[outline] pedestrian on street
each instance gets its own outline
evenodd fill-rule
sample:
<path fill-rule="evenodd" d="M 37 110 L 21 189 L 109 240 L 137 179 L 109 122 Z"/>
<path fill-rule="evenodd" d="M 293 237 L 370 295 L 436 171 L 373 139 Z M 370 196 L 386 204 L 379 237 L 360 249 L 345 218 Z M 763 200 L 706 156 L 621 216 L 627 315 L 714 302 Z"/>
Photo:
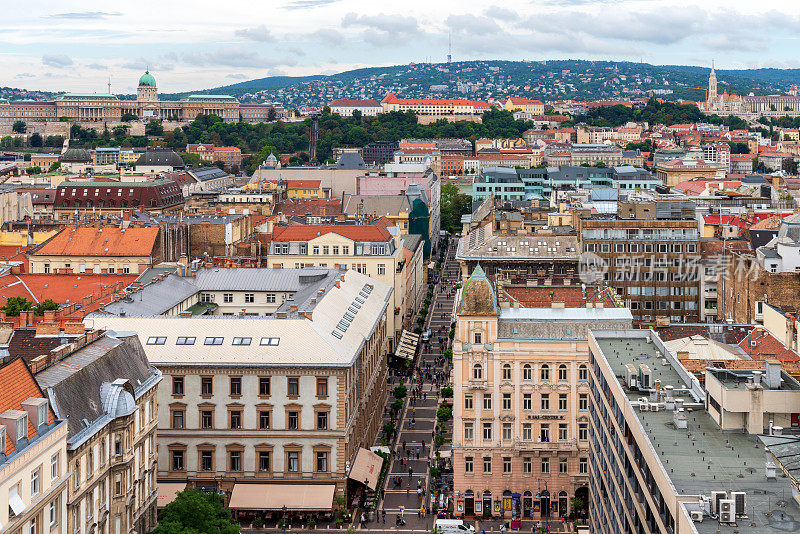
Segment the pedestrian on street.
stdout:
<path fill-rule="evenodd" d="M 403 440 L 402 445 L 404 452 L 406 449 L 406 442 L 407 441 Z"/>
<path fill-rule="evenodd" d="M 382 517 L 382 521 L 385 526 L 386 523 L 386 513 L 385 508 L 383 508 L 381 513 Z"/>

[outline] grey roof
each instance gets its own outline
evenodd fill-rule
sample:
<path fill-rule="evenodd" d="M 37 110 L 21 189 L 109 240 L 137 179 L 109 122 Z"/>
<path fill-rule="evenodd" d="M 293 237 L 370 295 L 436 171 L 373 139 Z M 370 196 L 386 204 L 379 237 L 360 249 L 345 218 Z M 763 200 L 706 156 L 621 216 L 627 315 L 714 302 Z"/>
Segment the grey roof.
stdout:
<path fill-rule="evenodd" d="M 60 158 L 61 162 L 68 163 L 87 163 L 92 161 L 93 159 L 87 150 L 82 148 L 68 148 Z"/>
<path fill-rule="evenodd" d="M 491 225 L 484 225 L 474 230 L 459 240 L 456 255 L 457 259 L 485 261 L 492 260 L 514 261 L 529 260 L 558 260 L 577 261 L 579 254 L 578 241 L 576 235 L 492 235 Z"/>
<path fill-rule="evenodd" d="M 147 149 L 137 160 L 135 165 L 150 166 L 168 166 L 174 168 L 184 168 L 185 166 L 182 158 L 171 149 L 155 148 L 157 149 Z"/>
<path fill-rule="evenodd" d="M 142 315 L 159 315 L 166 312 L 179 303 L 187 299 L 199 291 L 191 279 L 181 277 L 175 274 L 169 274 L 165 279 L 148 284 L 134 293 L 117 301 L 112 302 L 105 306 L 101 311 L 115 315 L 137 316 Z"/>
<path fill-rule="evenodd" d="M 595 188 L 591 190 L 591 201 L 617 201 L 619 198 L 619 190 L 614 188 Z"/>
<path fill-rule="evenodd" d="M 137 277 L 135 281 L 143 285 L 145 285 L 154 282 L 160 275 L 179 274 L 178 265 L 170 265 L 168 266 L 160 266 L 148 268 Z"/>
<path fill-rule="evenodd" d="M 574 321 L 578 322 L 589 321 L 614 321 L 631 322 L 633 318 L 629 308 L 513 308 L 500 308 L 500 319 L 512 321 L 536 321 L 541 322 Z"/>
<path fill-rule="evenodd" d="M 68 440 L 70 448 L 74 448 L 117 415 L 128 415 L 131 410 L 130 403 L 160 381 L 161 373 L 150 366 L 138 338 L 133 336 L 120 339 L 107 336 L 103 336 L 36 374 L 37 381 L 43 389 L 47 390 L 59 418 L 66 418 L 68 422 Z"/>
<path fill-rule="evenodd" d="M 227 172 L 217 167 L 205 167 L 201 168 L 196 168 L 188 169 L 189 174 L 193 176 L 197 181 L 203 182 L 215 179 L 224 178 L 230 176 Z"/>
<path fill-rule="evenodd" d="M 419 246 L 422 240 L 422 236 L 418 234 L 409 234 L 401 236 L 401 242 L 403 247 L 412 252 L 415 252 Z"/>
<path fill-rule="evenodd" d="M 343 213 L 350 215 L 372 215 L 392 217 L 396 217 L 403 213 L 409 213 L 411 209 L 408 199 L 405 195 L 345 195 L 343 202 Z"/>
<path fill-rule="evenodd" d="M 320 282 L 332 276 L 339 276 L 338 271 L 324 268 L 280 269 L 254 268 L 245 268 L 227 269 L 222 268 L 218 269 L 203 269 L 196 274 L 195 285 L 199 291 L 219 291 L 223 290 L 242 291 L 276 291 L 295 292 L 314 282 Z"/>
<path fill-rule="evenodd" d="M 336 163 L 334 168 L 348 170 L 361 169 L 367 167 L 361 154 L 356 152 L 344 152 Z"/>

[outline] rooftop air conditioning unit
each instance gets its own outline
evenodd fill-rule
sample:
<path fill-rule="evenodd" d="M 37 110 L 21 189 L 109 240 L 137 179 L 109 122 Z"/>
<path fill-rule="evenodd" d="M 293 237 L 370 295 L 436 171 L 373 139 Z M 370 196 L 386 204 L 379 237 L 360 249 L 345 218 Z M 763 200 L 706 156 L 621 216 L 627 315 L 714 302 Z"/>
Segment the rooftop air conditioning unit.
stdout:
<path fill-rule="evenodd" d="M 639 369 L 639 381 L 638 379 L 640 389 L 650 389 L 652 386 L 651 382 L 652 374 L 650 368 L 645 364 L 640 364 Z"/>
<path fill-rule="evenodd" d="M 661 407 L 662 406 L 658 403 L 651 403 L 650 406 L 650 410 L 654 412 L 656 412 L 660 411 Z"/>
<path fill-rule="evenodd" d="M 731 499 L 735 501 L 735 516 L 745 516 L 746 496 L 746 492 L 734 492 L 732 491 L 730 495 Z"/>
<path fill-rule="evenodd" d="M 647 399 L 647 398 L 643 397 L 639 399 L 639 411 L 642 412 L 649 411 L 650 409 L 650 404 Z"/>
<path fill-rule="evenodd" d="M 638 383 L 638 376 L 636 368 L 634 365 L 629 363 L 630 364 L 626 364 L 626 368 L 625 375 L 627 387 L 630 389 L 636 388 Z"/>
<path fill-rule="evenodd" d="M 721 501 L 727 499 L 727 491 L 711 491 L 711 513 L 715 516 L 719 514 L 720 504 Z"/>
<path fill-rule="evenodd" d="M 701 523 L 703 520 L 703 512 L 701 511 L 690 511 L 690 516 L 692 521 L 694 522 Z"/>
<path fill-rule="evenodd" d="M 735 523 L 735 501 L 731 499 L 724 499 L 719 502 L 720 507 L 719 512 L 719 523 Z"/>

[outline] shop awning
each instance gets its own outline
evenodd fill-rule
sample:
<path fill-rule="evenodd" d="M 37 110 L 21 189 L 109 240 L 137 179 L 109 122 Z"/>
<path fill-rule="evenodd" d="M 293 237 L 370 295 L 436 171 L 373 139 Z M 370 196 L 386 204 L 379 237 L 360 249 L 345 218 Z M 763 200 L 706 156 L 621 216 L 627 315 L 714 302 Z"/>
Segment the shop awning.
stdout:
<path fill-rule="evenodd" d="M 162 508 L 173 501 L 179 492 L 183 491 L 186 487 L 186 482 L 173 483 L 171 482 L 162 482 L 158 484 L 157 508 Z"/>
<path fill-rule="evenodd" d="M 407 359 L 413 359 L 420 339 L 420 335 L 404 329 L 402 333 L 395 352 L 395 356 Z"/>
<path fill-rule="evenodd" d="M 357 453 L 348 477 L 362 484 L 366 482 L 370 489 L 375 490 L 381 470 L 384 461 L 382 457 L 371 451 L 360 447 Z"/>
<path fill-rule="evenodd" d="M 329 484 L 246 484 L 235 484 L 229 502 L 229 508 L 233 509 L 258 510 L 281 510 L 284 506 L 291 511 L 327 511 L 332 509 L 335 485 Z"/>

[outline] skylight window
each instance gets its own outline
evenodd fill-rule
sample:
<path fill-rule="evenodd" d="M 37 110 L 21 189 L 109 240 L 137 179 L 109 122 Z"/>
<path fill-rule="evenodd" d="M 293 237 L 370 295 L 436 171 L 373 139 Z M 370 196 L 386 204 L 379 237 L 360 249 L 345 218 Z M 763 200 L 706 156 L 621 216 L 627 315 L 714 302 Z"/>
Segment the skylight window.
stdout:
<path fill-rule="evenodd" d="M 346 327 L 342 326 L 342 325 L 340 322 L 338 325 L 337 323 L 336 329 L 341 331 L 342 332 L 346 332 Z"/>
<path fill-rule="evenodd" d="M 357 302 L 360 304 L 364 304 L 365 302 L 365 300 L 360 297 L 356 297 L 355 300 Z"/>
<path fill-rule="evenodd" d="M 358 309 L 355 308 L 351 306 L 347 308 L 349 313 L 354 315 L 358 313 Z"/>
<path fill-rule="evenodd" d="M 224 338 L 222 337 L 206 337 L 204 343 L 204 345 L 222 345 Z"/>
<path fill-rule="evenodd" d="M 361 309 L 361 305 L 359 303 L 355 302 L 354 303 L 353 301 L 352 306 L 358 309 Z"/>
<path fill-rule="evenodd" d="M 280 338 L 268 337 L 263 337 L 260 341 L 260 345 L 263 346 L 278 346 L 280 341 Z"/>
<path fill-rule="evenodd" d="M 150 336 L 145 344 L 150 345 L 164 345 L 166 341 L 166 337 L 152 336 Z"/>
<path fill-rule="evenodd" d="M 196 338 L 194 337 L 178 337 L 176 343 L 176 345 L 194 345 L 195 343 Z"/>
<path fill-rule="evenodd" d="M 252 338 L 248 337 L 235 337 L 233 340 L 232 345 L 237 345 L 248 346 L 251 344 Z"/>
<path fill-rule="evenodd" d="M 333 332 L 332 330 L 332 335 L 338 339 L 342 339 L 343 335 L 342 337 L 342 333 L 335 330 Z"/>
<path fill-rule="evenodd" d="M 354 316 L 349 313 L 345 313 L 344 318 L 345 319 L 350 322 L 354 321 Z"/>

